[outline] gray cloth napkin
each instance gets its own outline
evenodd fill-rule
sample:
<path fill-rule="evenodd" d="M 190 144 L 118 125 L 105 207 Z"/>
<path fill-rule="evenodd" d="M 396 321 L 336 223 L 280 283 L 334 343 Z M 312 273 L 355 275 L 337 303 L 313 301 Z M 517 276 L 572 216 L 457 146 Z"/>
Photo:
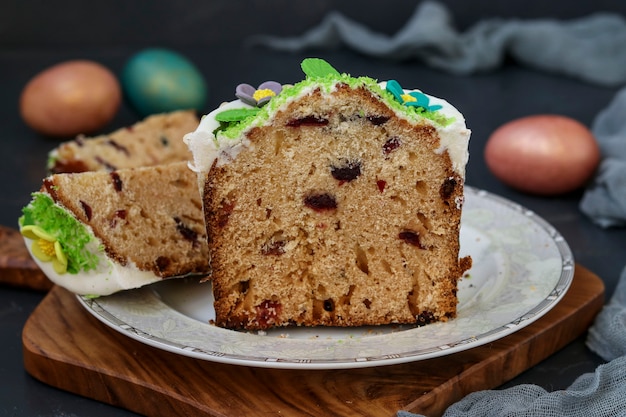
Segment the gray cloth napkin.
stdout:
<path fill-rule="evenodd" d="M 595 223 L 604 228 L 626 226 L 626 87 L 618 92 L 612 102 L 596 116 L 591 128 L 601 150 L 602 158 L 599 168 L 592 183 L 587 188 L 580 202 L 580 210 L 584 213 Z"/>
<path fill-rule="evenodd" d="M 396 60 L 417 59 L 435 68 L 458 74 L 467 74 L 495 69 L 502 64 L 507 54 L 520 63 L 536 69 L 567 75 L 592 83 L 607 86 L 617 86 L 626 83 L 626 22 L 621 15 L 606 13 L 599 13 L 575 20 L 567 21 L 544 19 L 531 20 L 501 19 L 486 19 L 469 28 L 464 34 L 454 28 L 451 15 L 447 8 L 438 2 L 427 1 L 419 4 L 414 13 L 402 28 L 392 36 L 375 32 L 337 12 L 330 12 L 320 24 L 299 36 L 284 38 L 259 34 L 247 40 L 250 45 L 261 45 L 272 49 L 291 52 L 315 49 L 333 49 L 343 46 L 372 57 Z"/>

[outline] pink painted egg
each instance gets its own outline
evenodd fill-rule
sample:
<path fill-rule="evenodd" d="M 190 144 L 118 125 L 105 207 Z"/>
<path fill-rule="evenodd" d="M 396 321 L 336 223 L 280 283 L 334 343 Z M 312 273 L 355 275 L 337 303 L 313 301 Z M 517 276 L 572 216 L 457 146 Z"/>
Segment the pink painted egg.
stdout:
<path fill-rule="evenodd" d="M 511 187 L 527 193 L 542 195 L 556 195 L 573 191 L 585 185 L 595 172 L 600 160 L 600 151 L 592 132 L 585 126 L 576 120 L 563 116 L 546 114 L 525 117 L 508 122 L 494 131 L 488 139 L 484 152 L 486 164 L 495 177 Z"/>
<path fill-rule="evenodd" d="M 101 64 L 86 60 L 73 60 L 57 64 L 44 70 L 32 78 L 23 89 L 20 98 L 20 114 L 27 125 L 41 134 L 54 137 L 72 137 L 79 134 L 89 134 L 101 129 L 112 120 L 120 107 L 122 96 L 120 84 L 112 72 Z"/>

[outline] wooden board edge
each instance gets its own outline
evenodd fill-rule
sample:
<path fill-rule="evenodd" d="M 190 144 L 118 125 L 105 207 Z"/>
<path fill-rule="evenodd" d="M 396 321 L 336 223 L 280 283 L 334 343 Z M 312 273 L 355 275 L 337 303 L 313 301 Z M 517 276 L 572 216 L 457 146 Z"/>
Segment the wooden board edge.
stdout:
<path fill-rule="evenodd" d="M 393 403 L 387 402 L 385 407 L 372 411 L 371 415 L 393 417 L 399 409 L 421 413 L 432 417 L 441 415 L 448 406 L 473 391 L 494 388 L 508 381 L 529 367 L 546 358 L 585 331 L 603 304 L 604 288 L 602 281 L 583 267 L 577 266 L 575 279 L 569 292 L 570 297 L 577 292 L 577 285 L 584 281 L 587 285 L 591 284 L 592 292 L 584 296 L 585 302 L 578 306 L 579 300 L 571 300 L 567 297 L 545 316 L 550 320 L 550 314 L 559 314 L 567 316 L 566 323 L 575 323 L 576 330 L 559 336 L 559 346 L 553 346 L 548 343 L 544 349 L 535 350 L 532 343 L 534 330 L 526 328 L 506 337 L 527 344 L 522 346 L 524 363 L 515 367 L 516 373 L 497 375 L 511 359 L 511 346 L 500 346 L 509 342 L 502 340 L 458 354 L 457 361 L 472 360 L 480 359 L 479 363 L 466 367 L 459 375 L 427 393 L 419 392 L 414 393 L 416 399 L 410 402 Z M 70 363 L 66 358 L 54 356 L 27 334 L 28 321 L 23 336 L 23 348 L 24 366 L 29 374 L 42 382 L 73 393 L 146 415 L 184 415 L 223 416 L 217 409 L 188 398 L 183 398 L 177 393 L 163 392 L 162 388 L 140 379 L 119 378 L 112 374 L 103 373 L 100 369 L 93 369 L 83 363 Z M 126 338 L 98 322 L 85 312 L 92 323 L 102 331 L 110 333 L 112 338 L 121 338 L 125 346 L 139 343 Z M 55 308 L 62 308 L 68 294 L 58 287 L 46 296 L 51 297 Z M 169 399 L 162 401 L 137 401 L 137 398 L 154 396 L 157 392 Z M 66 375 L 79 375 L 80 381 L 70 381 Z M 267 381 L 276 376 L 273 372 L 262 379 Z M 214 369 L 213 365 L 201 365 L 202 369 Z M 285 407 L 283 415 L 295 415 Z M 480 379 L 486 374 L 495 375 L 488 379 Z M 321 408 L 316 415 L 327 415 Z M 69 319 L 65 325 L 71 327 L 73 323 Z M 77 329 L 69 329 L 70 336 Z M 541 338 L 548 338 L 545 331 Z M 48 343 L 53 335 L 47 335 Z M 344 408 L 354 410 L 353 405 Z M 252 370 L 251 376 L 258 372 Z M 163 354 L 158 350 L 158 357 Z M 504 352 L 493 355 L 500 350 Z"/>
<path fill-rule="evenodd" d="M 12 228 L 0 225 L 0 284 L 39 291 L 48 291 L 53 287 L 53 283 L 48 279 L 31 257 L 20 232 Z"/>

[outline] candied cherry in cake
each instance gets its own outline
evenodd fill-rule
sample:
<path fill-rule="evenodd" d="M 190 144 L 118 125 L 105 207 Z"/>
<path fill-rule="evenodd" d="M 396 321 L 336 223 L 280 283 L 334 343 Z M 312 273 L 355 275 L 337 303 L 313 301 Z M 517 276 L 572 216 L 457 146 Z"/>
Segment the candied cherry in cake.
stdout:
<path fill-rule="evenodd" d="M 282 308 L 282 306 L 278 301 L 266 300 L 260 304 L 255 307 L 257 318 L 258 325 L 262 328 L 266 328 L 272 326 L 280 315 Z"/>

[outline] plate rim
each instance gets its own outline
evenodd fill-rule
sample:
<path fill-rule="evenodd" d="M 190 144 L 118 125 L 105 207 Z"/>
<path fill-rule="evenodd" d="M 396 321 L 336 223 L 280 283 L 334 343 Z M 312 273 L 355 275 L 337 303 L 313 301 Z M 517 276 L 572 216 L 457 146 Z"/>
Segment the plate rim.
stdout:
<path fill-rule="evenodd" d="M 211 351 L 155 336 L 125 322 L 108 311 L 98 303 L 98 298 L 76 295 L 79 302 L 87 311 L 101 322 L 121 334 L 152 347 L 191 358 L 234 365 L 281 369 L 346 369 L 385 366 L 425 360 L 448 355 L 484 345 L 508 336 L 535 322 L 551 310 L 566 294 L 573 280 L 575 269 L 575 263 L 571 249 L 564 238 L 551 224 L 531 210 L 509 199 L 465 184 L 465 191 L 473 194 L 479 198 L 487 198 L 511 209 L 531 220 L 547 233 L 556 247 L 561 258 L 561 268 L 559 277 L 548 295 L 527 311 L 509 322 L 485 332 L 450 343 L 397 354 L 388 354 L 348 358 L 305 358 L 255 357 L 234 353 Z M 158 298 L 154 290 L 143 287 L 133 291 L 149 291 Z M 226 329 L 222 329 L 205 323 L 218 331 L 233 331 Z M 241 333 L 254 337 L 268 337 L 247 333 Z M 194 319 L 172 309 L 189 320 Z M 289 339 L 278 339 L 288 343 Z"/>

